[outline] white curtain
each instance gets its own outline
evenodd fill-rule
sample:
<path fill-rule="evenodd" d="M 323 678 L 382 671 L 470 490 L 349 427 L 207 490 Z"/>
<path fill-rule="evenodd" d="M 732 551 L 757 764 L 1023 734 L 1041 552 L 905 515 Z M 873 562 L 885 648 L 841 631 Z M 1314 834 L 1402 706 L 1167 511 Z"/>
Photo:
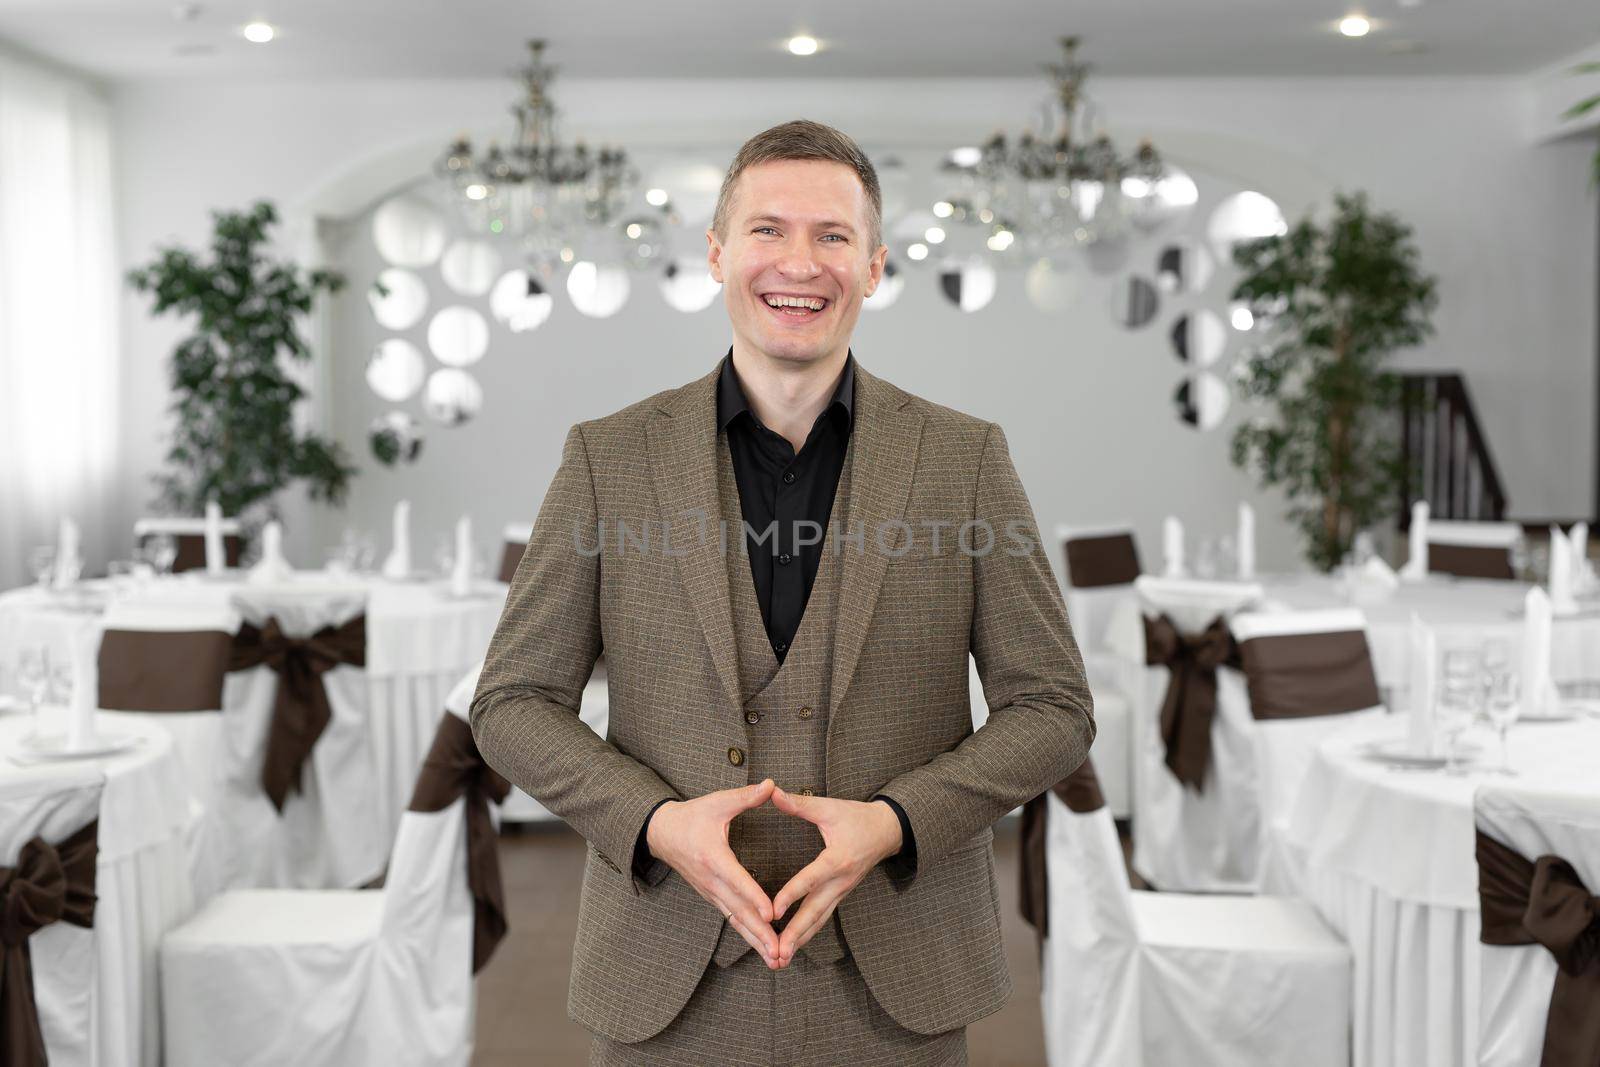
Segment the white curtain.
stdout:
<path fill-rule="evenodd" d="M 84 553 L 89 569 L 103 564 L 112 532 L 107 529 L 118 435 L 117 269 L 114 240 L 109 107 L 99 90 L 85 82 L 0 51 L 0 590 L 25 581 L 29 549 L 53 542 L 60 517 L 72 516 L 82 527 Z"/>

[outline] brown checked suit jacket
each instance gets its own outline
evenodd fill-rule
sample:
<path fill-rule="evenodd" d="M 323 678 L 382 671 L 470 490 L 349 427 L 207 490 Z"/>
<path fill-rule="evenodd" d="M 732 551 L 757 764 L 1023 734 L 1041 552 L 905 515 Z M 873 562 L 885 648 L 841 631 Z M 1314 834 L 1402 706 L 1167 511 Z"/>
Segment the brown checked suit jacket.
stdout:
<path fill-rule="evenodd" d="M 876 867 L 839 906 L 841 931 L 873 996 L 900 1025 L 926 1035 L 956 1028 L 998 1010 L 1009 993 L 990 843 L 994 821 L 1069 775 L 1086 758 L 1095 730 L 1083 667 L 1033 514 L 998 426 L 918 398 L 858 366 L 847 516 L 832 518 L 839 529 L 864 530 L 865 552 L 844 545 L 833 651 L 825 762 L 827 795 L 860 800 L 887 794 L 905 809 L 917 845 L 917 873 L 902 879 Z M 748 768 L 729 762 L 729 748 L 747 745 L 726 564 L 714 525 L 719 514 L 715 371 L 690 383 L 571 429 L 492 642 L 470 713 L 486 761 L 569 823 L 589 841 L 569 1001 L 574 1020 L 617 1041 L 636 1042 L 658 1033 L 680 1013 L 708 964 L 725 920 L 659 861 L 645 879 L 630 873 L 636 837 L 655 803 L 748 784 Z M 580 696 L 603 646 L 607 664 L 611 726 L 603 740 L 578 719 Z M 670 552 L 618 551 L 615 522 L 667 532 Z M 968 651 L 975 657 L 990 716 L 973 732 L 968 689 Z M 987 522 L 995 547 L 977 526 L 958 542 L 959 526 Z M 927 523 L 942 523 L 937 552 Z"/>

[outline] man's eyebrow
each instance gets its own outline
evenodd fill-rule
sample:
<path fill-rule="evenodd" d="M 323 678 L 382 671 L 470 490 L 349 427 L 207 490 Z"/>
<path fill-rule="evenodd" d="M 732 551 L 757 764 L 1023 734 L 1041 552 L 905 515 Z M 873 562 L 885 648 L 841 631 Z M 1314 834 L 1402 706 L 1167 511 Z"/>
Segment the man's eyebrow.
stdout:
<path fill-rule="evenodd" d="M 853 234 L 856 230 L 850 223 L 837 220 L 822 220 L 815 224 L 818 229 L 839 229 L 848 231 Z M 787 220 L 775 215 L 765 214 L 747 218 L 747 224 L 762 222 L 776 223 L 781 225 L 787 224 Z"/>

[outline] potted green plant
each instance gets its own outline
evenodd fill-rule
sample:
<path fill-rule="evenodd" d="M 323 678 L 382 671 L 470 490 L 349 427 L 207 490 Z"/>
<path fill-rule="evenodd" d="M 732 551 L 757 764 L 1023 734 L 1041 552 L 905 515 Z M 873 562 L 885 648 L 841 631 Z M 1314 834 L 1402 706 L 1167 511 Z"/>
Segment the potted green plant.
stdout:
<path fill-rule="evenodd" d="M 1561 117 L 1565 120 L 1577 119 L 1600 107 L 1600 94 L 1596 94 L 1578 102 L 1569 108 Z M 1579 64 L 1573 69 L 1573 73 L 1583 75 L 1600 73 L 1600 61 L 1592 61 Z M 1594 183 L 1600 184 L 1600 148 L 1597 149 L 1592 162 L 1592 171 Z"/>
<path fill-rule="evenodd" d="M 1422 273 L 1410 228 L 1393 215 L 1372 211 L 1364 194 L 1336 196 L 1333 216 L 1324 227 L 1307 217 L 1284 234 L 1245 242 L 1235 248 L 1234 260 L 1243 273 L 1233 295 L 1263 316 L 1262 341 L 1239 365 L 1239 380 L 1244 396 L 1273 406 L 1273 410 L 1238 426 L 1231 443 L 1233 464 L 1253 471 L 1264 486 L 1282 488 L 1290 501 L 1288 515 L 1305 537 L 1307 559 L 1320 569 L 1330 570 L 1341 561 L 1358 533 L 1394 511 L 1401 469 L 1395 417 L 1402 401 L 1399 378 L 1384 368 L 1393 351 L 1415 345 L 1431 332 L 1429 317 L 1437 302 L 1435 279 Z"/>
<path fill-rule="evenodd" d="M 191 316 L 195 327 L 173 350 L 170 367 L 175 422 L 165 470 L 156 475 L 160 507 L 181 514 L 196 514 L 214 497 L 228 516 L 273 510 L 272 497 L 296 481 L 304 482 L 313 501 L 341 504 L 355 470 L 338 443 L 294 429 L 293 409 L 306 393 L 288 372 L 288 361 L 305 363 L 311 353 L 297 331 L 298 319 L 309 312 L 318 292 L 336 293 L 345 282 L 338 273 L 322 270 L 303 271 L 292 262 L 270 258 L 263 249 L 278 215 L 269 202 L 258 202 L 246 211 L 215 211 L 209 255 L 174 246 L 160 249 L 152 262 L 128 272 L 127 281 L 135 291 L 153 295 L 153 313 Z"/>

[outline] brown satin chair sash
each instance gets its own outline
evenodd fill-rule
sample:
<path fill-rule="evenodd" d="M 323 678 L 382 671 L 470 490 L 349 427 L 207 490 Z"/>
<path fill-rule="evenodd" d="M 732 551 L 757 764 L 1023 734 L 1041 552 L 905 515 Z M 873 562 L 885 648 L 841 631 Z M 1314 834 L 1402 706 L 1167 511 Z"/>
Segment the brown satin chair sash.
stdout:
<path fill-rule="evenodd" d="M 1136 547 L 1131 534 L 1123 533 L 1103 536 L 1072 538 L 1065 541 L 1068 582 L 1073 588 L 1091 588 L 1131 583 L 1140 576 L 1141 570 Z"/>
<path fill-rule="evenodd" d="M 502 557 L 499 566 L 498 581 L 510 583 L 526 549 L 526 543 L 506 541 L 503 547 Z"/>
<path fill-rule="evenodd" d="M 99 708 L 123 711 L 160 712 L 216 711 L 221 709 L 223 684 L 231 653 L 232 635 L 219 631 L 135 631 L 110 629 L 104 632 L 98 658 Z"/>
<path fill-rule="evenodd" d="M 1252 638 L 1239 644 L 1239 657 L 1247 683 L 1253 717 L 1259 720 L 1332 715 L 1374 707 L 1381 702 L 1366 636 L 1361 630 L 1326 633 L 1281 635 Z"/>
<path fill-rule="evenodd" d="M 1022 814 L 1020 850 L 1020 906 L 1023 919 L 1034 927 L 1041 942 L 1048 934 L 1048 874 L 1046 858 L 1048 803 L 1046 794 L 1042 794 L 1025 803 Z M 1050 790 L 1072 811 L 1085 814 L 1104 808 L 1104 799 L 1091 760 L 1086 760 L 1080 767 Z"/>
<path fill-rule="evenodd" d="M 1166 753 L 1166 764 L 1179 781 L 1201 792 L 1211 750 L 1211 727 L 1215 715 L 1217 686 L 1216 671 L 1220 666 L 1238 666 L 1238 651 L 1224 618 L 1218 616 L 1199 634 L 1182 634 L 1168 615 L 1156 617 L 1144 616 L 1147 664 L 1167 666 L 1172 674 L 1161 710 L 1160 727 Z"/>
<path fill-rule="evenodd" d="M 15 867 L 0 867 L 0 1062 L 10 1067 L 44 1067 L 48 1062 L 36 1003 L 29 940 L 33 933 L 58 921 L 90 929 L 94 922 L 98 823 L 95 819 L 54 847 L 36 835 L 22 847 Z"/>
<path fill-rule="evenodd" d="M 1511 580 L 1515 578 L 1509 551 L 1506 547 L 1429 543 L 1428 550 L 1428 567 L 1429 571 L 1465 577 Z"/>
<path fill-rule="evenodd" d="M 1532 861 L 1480 831 L 1476 836 L 1481 918 L 1480 941 L 1485 944 L 1509 946 L 1539 943 L 1551 953 L 1558 965 L 1547 1016 L 1541 1065 L 1547 1067 L 1591 1067 L 1600 1062 L 1600 896 L 1592 895 L 1569 862 L 1549 854 Z"/>
<path fill-rule="evenodd" d="M 199 533 L 172 534 L 177 549 L 171 573 L 178 573 L 189 570 L 204 569 L 206 564 L 204 535 Z M 238 568 L 242 551 L 242 537 L 237 534 L 223 534 L 225 564 L 231 568 Z M 147 534 L 140 542 L 142 547 L 144 541 L 156 534 Z"/>
<path fill-rule="evenodd" d="M 262 787 L 280 814 L 290 791 L 300 792 L 302 768 L 314 745 L 333 717 L 322 675 L 338 665 L 365 666 L 366 620 L 363 613 L 336 627 L 325 627 L 308 638 L 291 638 L 285 634 L 274 616 L 260 629 L 246 622 L 232 642 L 229 672 L 266 665 L 279 676 L 262 771 Z"/>
<path fill-rule="evenodd" d="M 459 797 L 465 797 L 468 885 L 474 900 L 473 974 L 485 966 L 508 927 L 496 837 L 489 810 L 489 802 L 501 803 L 509 793 L 510 783 L 486 764 L 477 748 L 468 722 L 449 712 L 443 716 L 417 780 L 408 810 L 416 812 L 440 812 Z"/>

